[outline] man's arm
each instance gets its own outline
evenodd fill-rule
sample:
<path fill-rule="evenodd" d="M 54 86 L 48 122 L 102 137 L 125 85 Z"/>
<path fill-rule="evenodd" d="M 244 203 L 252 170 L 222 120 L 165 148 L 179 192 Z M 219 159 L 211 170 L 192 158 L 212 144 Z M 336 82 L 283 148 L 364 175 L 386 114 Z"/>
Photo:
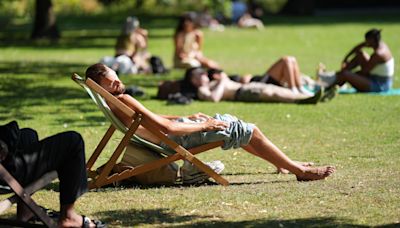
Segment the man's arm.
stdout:
<path fill-rule="evenodd" d="M 183 52 L 183 48 L 184 40 L 182 35 L 180 34 L 179 34 L 174 38 L 175 46 L 175 52 L 180 59 L 182 59 L 186 57 L 187 57 L 185 53 Z"/>
<path fill-rule="evenodd" d="M 355 53 L 359 51 L 367 45 L 365 44 L 367 43 L 363 42 L 357 45 L 347 54 L 342 62 L 342 63 L 347 64 L 348 62 L 348 58 Z"/>
<path fill-rule="evenodd" d="M 221 79 L 217 81 L 217 83 L 214 88 L 211 89 L 209 85 L 205 86 L 199 88 L 198 93 L 198 95 L 200 99 L 209 101 L 218 102 L 222 100 L 224 93 L 224 88 L 225 90 L 224 84 L 228 79 L 224 77 L 221 78 Z"/>
<path fill-rule="evenodd" d="M 368 75 L 373 68 L 378 64 L 384 62 L 384 59 L 380 56 L 375 53 L 375 55 L 374 53 L 366 64 L 362 69 L 361 73 L 364 75 Z"/>
<path fill-rule="evenodd" d="M 225 129 L 228 125 L 227 123 L 213 119 L 209 119 L 204 122 L 200 123 L 188 123 L 174 122 L 168 119 L 154 113 L 149 110 L 145 107 L 139 102 L 135 99 L 128 95 L 125 94 L 118 96 L 118 99 L 135 111 L 142 114 L 146 119 L 152 123 L 165 134 L 179 135 L 183 135 L 202 131 L 206 131 L 221 130 Z M 125 125 L 129 126 L 132 120 L 131 117 L 128 117 L 124 114 L 117 108 L 110 105 L 110 107 L 114 113 Z"/>

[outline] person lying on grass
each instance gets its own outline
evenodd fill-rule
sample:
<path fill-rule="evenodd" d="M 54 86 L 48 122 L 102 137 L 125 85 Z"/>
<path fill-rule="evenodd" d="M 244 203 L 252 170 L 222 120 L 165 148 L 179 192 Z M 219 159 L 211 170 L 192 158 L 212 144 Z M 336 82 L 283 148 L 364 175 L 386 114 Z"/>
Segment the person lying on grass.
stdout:
<path fill-rule="evenodd" d="M 232 148 L 236 148 L 240 147 L 249 153 L 268 161 L 281 170 L 286 170 L 296 175 L 298 181 L 310 181 L 324 179 L 334 173 L 336 169 L 334 166 L 311 167 L 292 160 L 288 157 L 264 135 L 258 127 L 253 124 L 244 122 L 231 115 L 227 114 L 222 115 L 216 114 L 213 118 L 204 114 L 196 114 L 186 117 L 160 115 L 153 113 L 132 97 L 123 93 L 125 88 L 124 84 L 120 80 L 115 72 L 111 69 L 100 63 L 90 66 L 86 71 L 86 77 L 91 79 L 113 95 L 133 110 L 142 114 L 156 123 L 158 128 L 170 138 L 179 144 L 188 149 L 205 144 L 218 141 L 224 141 L 222 149 L 226 150 Z M 140 127 L 135 134 L 153 143 L 166 147 L 160 140 L 144 128 Z M 112 104 L 108 103 L 114 114 L 127 126 L 131 125 L 132 120 Z"/>
<path fill-rule="evenodd" d="M 315 104 L 321 101 L 328 101 L 327 97 L 332 97 L 330 93 L 335 93 L 335 89 L 331 89 L 324 93 L 322 89 L 317 90 L 314 95 L 296 92 L 290 89 L 270 83 L 254 82 L 250 82 L 245 84 L 234 81 L 229 78 L 225 72 L 221 71 L 215 71 L 212 76 L 212 81 L 206 71 L 202 68 L 192 68 L 186 71 L 185 76 L 181 83 L 182 93 L 186 96 L 195 98 L 201 100 L 217 102 L 226 100 L 231 101 L 254 102 L 280 102 L 287 103 L 310 104 Z"/>

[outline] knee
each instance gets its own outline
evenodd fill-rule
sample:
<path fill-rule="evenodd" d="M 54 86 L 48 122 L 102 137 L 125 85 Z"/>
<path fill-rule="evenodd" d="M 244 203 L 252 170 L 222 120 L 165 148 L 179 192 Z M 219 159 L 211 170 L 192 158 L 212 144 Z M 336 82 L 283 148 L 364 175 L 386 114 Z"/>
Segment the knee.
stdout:
<path fill-rule="evenodd" d="M 257 138 L 259 138 L 260 137 L 262 133 L 260 129 L 256 126 L 254 125 L 252 137 L 252 139 Z"/>
<path fill-rule="evenodd" d="M 289 64 L 291 62 L 291 58 L 293 57 L 289 56 L 283 56 L 280 61 L 286 64 Z"/>
<path fill-rule="evenodd" d="M 356 52 L 356 56 L 357 58 L 368 59 L 369 57 L 368 53 L 363 50 L 359 50 Z"/>
<path fill-rule="evenodd" d="M 69 141 L 70 141 L 71 144 L 76 145 L 74 144 L 81 146 L 79 147 L 83 147 L 84 146 L 84 142 L 83 138 L 78 132 L 72 131 L 68 131 L 63 133 L 65 139 Z"/>
<path fill-rule="evenodd" d="M 347 78 L 351 75 L 351 71 L 347 70 L 343 70 L 341 71 L 336 74 L 337 80 L 346 80 L 346 78 Z"/>

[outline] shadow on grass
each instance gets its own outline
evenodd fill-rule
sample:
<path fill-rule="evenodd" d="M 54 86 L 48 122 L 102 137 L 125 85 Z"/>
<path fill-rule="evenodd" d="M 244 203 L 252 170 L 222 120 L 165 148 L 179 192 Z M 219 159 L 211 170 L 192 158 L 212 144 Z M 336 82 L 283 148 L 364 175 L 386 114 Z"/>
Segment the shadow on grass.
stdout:
<path fill-rule="evenodd" d="M 136 209 L 122 210 L 113 210 L 101 212 L 96 213 L 95 216 L 100 218 L 104 222 L 110 224 L 110 226 L 133 227 L 141 224 L 152 225 L 167 225 L 164 223 L 179 223 L 188 222 L 192 221 L 196 219 L 205 219 L 207 220 L 212 219 L 212 216 L 188 215 L 179 215 L 169 212 L 170 210 L 166 208 L 159 208 L 157 209 L 144 209 L 140 210 Z"/>
<path fill-rule="evenodd" d="M 239 221 L 205 221 L 197 222 L 190 224 L 190 226 L 201 227 L 205 226 L 208 227 L 338 227 L 342 226 L 347 227 L 369 227 L 366 226 L 351 224 L 351 221 L 346 220 L 333 217 L 328 217 L 322 218 L 314 217 L 316 218 L 292 219 L 262 219 Z M 177 227 L 182 227 L 181 225 Z"/>
<path fill-rule="evenodd" d="M 132 227 L 140 225 L 156 225 L 180 227 L 261 227 L 336 227 L 340 226 L 349 227 L 367 227 L 367 226 L 352 224 L 351 221 L 346 220 L 333 217 L 317 218 L 319 217 L 300 219 L 260 219 L 236 221 L 219 221 L 213 216 L 193 215 L 179 215 L 169 212 L 169 210 L 165 208 L 159 208 L 157 209 L 145 209 L 139 210 L 135 209 L 125 210 L 116 210 L 100 212 L 95 214 L 95 216 L 99 217 L 102 221 L 112 225 L 127 227 Z M 186 223 L 184 224 L 178 224 L 180 223 Z"/>
<path fill-rule="evenodd" d="M 372 15 L 373 14 L 363 14 L 359 15 L 355 14 L 353 15 L 337 13 L 333 15 L 319 16 L 293 16 L 271 15 L 267 16 L 264 20 L 266 25 L 284 25 L 291 26 L 314 25 L 342 25 L 354 23 L 367 25 L 370 24 L 396 24 L 400 22 L 400 16 L 396 13 L 380 13 Z"/>
<path fill-rule="evenodd" d="M 24 107 L 41 106 L 50 105 L 59 103 L 61 101 L 71 99 L 82 99 L 87 97 L 85 93 L 78 88 L 65 87 L 61 86 L 41 85 L 34 86 L 34 79 L 15 78 L 0 80 L 0 87 L 2 94 L 0 98 L 1 107 L 0 112 L 1 115 L 0 120 L 4 120 L 10 118 L 14 118 L 22 120 L 31 118 L 38 113 L 28 113 L 24 111 Z M 89 109 L 87 107 L 80 105 L 74 105 L 74 109 L 78 112 L 86 113 Z M 96 110 L 94 106 L 92 110 Z M 58 115 L 58 112 L 53 114 Z"/>
<path fill-rule="evenodd" d="M 83 72 L 88 67 L 87 64 L 73 63 L 65 63 L 54 61 L 47 61 L 43 62 L 35 61 L 0 61 L 0 74 L 24 75 L 25 74 L 36 74 L 41 76 L 45 75 L 52 78 L 51 79 L 63 77 L 70 77 L 73 72 Z"/>

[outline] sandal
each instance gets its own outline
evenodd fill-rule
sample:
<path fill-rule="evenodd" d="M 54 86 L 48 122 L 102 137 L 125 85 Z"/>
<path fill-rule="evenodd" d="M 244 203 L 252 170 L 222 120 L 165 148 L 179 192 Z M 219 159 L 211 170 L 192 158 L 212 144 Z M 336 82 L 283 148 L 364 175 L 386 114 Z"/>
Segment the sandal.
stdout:
<path fill-rule="evenodd" d="M 82 214 L 82 219 L 83 223 L 82 224 L 82 228 L 90 228 L 91 223 L 95 224 L 95 227 L 98 228 L 107 228 L 107 225 L 104 223 L 98 220 L 92 220 L 89 218 L 83 215 Z"/>

